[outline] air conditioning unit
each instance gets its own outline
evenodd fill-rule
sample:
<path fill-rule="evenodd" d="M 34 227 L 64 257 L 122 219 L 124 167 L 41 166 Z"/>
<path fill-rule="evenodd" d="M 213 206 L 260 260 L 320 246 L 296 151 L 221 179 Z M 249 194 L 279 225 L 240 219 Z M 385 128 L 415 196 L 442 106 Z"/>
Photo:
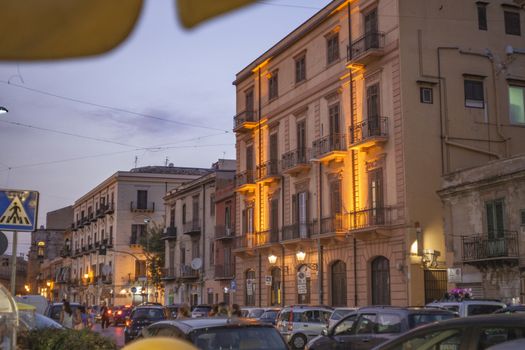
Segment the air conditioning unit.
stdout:
<path fill-rule="evenodd" d="M 226 228 L 225 231 L 225 235 L 227 236 L 231 236 L 232 234 L 232 229 L 230 228 Z"/>

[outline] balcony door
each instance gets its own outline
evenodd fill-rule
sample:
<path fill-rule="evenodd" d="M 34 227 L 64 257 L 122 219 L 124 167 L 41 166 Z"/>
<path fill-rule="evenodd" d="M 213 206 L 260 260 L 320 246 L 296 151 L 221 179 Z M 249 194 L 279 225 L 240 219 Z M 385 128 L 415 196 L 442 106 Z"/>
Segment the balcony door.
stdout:
<path fill-rule="evenodd" d="M 380 126 L 379 122 L 380 120 L 379 116 L 380 112 L 379 97 L 379 84 L 376 84 L 368 86 L 366 91 L 367 99 L 367 113 L 368 121 L 367 119 L 368 131 L 368 136 L 373 136 L 380 135 Z"/>
<path fill-rule="evenodd" d="M 330 228 L 330 232 L 334 232 L 342 229 L 342 206 L 341 185 L 341 181 L 337 180 L 330 182 L 330 212 L 332 220 L 332 227 Z"/>
<path fill-rule="evenodd" d="M 273 268 L 271 271 L 272 280 L 271 285 L 271 292 L 270 294 L 271 298 L 270 302 L 271 306 L 276 306 L 281 305 L 281 269 L 279 268 Z"/>
<path fill-rule="evenodd" d="M 246 120 L 249 121 L 253 121 L 254 117 L 254 93 L 253 89 L 251 89 L 245 93 L 245 102 Z"/>
<path fill-rule="evenodd" d="M 485 254 L 490 257 L 504 256 L 508 254 L 508 248 L 506 245 L 504 223 L 504 199 L 499 199 L 485 203 L 487 222 L 487 235 L 488 240 Z"/>
<path fill-rule="evenodd" d="M 253 171 L 254 169 L 254 157 L 253 146 L 251 145 L 246 147 L 246 170 L 249 171 Z"/>
<path fill-rule="evenodd" d="M 369 172 L 368 176 L 369 178 L 369 201 L 370 205 L 369 212 L 369 223 L 371 226 L 384 224 L 384 212 L 383 189 L 383 179 L 382 168 L 378 168 L 380 169 L 375 169 Z"/>
<path fill-rule="evenodd" d="M 308 238 L 308 227 L 307 223 L 308 217 L 307 203 L 308 197 L 308 192 L 304 191 L 297 194 L 297 221 L 299 232 L 299 238 Z"/>
<path fill-rule="evenodd" d="M 137 190 L 137 209 L 143 210 L 147 209 L 148 190 Z"/>
<path fill-rule="evenodd" d="M 297 123 L 297 163 L 301 163 L 301 164 L 306 162 L 306 122 L 307 121 L 303 120 Z"/>
<path fill-rule="evenodd" d="M 372 305 L 390 305 L 390 285 L 389 260 L 383 256 L 379 256 L 373 260 L 371 265 L 372 277 L 372 287 L 371 285 L 372 293 Z"/>
<path fill-rule="evenodd" d="M 331 269 L 331 302 L 332 306 L 347 306 L 347 295 L 346 288 L 347 284 L 346 271 L 346 265 L 342 260 L 338 260 L 332 264 Z"/>
<path fill-rule="evenodd" d="M 329 106 L 329 129 L 330 133 L 329 138 L 329 151 L 337 150 L 341 149 L 341 136 L 340 113 L 340 107 L 339 102 Z"/>
<path fill-rule="evenodd" d="M 379 45 L 377 33 L 378 32 L 378 28 L 377 7 L 369 12 L 364 16 L 364 21 L 365 43 L 365 50 L 373 48 L 378 48 Z"/>
<path fill-rule="evenodd" d="M 278 134 L 273 132 L 270 136 L 269 143 L 269 158 L 270 162 L 269 167 L 267 170 L 267 175 L 277 175 L 278 173 L 277 164 L 278 166 Z"/>
<path fill-rule="evenodd" d="M 277 198 L 272 198 L 270 202 L 270 234 L 269 241 L 272 242 L 278 242 L 279 240 L 279 222 L 278 217 L 279 209 L 278 211 L 279 205 L 279 199 Z"/>

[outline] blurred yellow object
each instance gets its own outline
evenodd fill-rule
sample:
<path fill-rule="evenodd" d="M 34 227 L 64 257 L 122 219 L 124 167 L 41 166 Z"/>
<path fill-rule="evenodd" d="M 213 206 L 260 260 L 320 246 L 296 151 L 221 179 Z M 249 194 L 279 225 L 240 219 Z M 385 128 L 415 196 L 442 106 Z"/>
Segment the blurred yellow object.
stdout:
<path fill-rule="evenodd" d="M 140 13 L 143 0 L 0 0 L 0 7 L 2 11 L 2 18 L 0 22 L 0 60 L 42 60 L 86 56 L 104 53 L 119 45 L 131 32 Z"/>
<path fill-rule="evenodd" d="M 36 309 L 36 307 L 35 306 L 23 303 L 18 302 L 16 303 L 19 311 L 35 311 Z"/>
<path fill-rule="evenodd" d="M 256 0 L 177 0 L 179 19 L 185 27 L 190 28 L 198 24 L 203 21 L 230 11 L 234 9 L 254 2 Z"/>
<path fill-rule="evenodd" d="M 151 338 L 141 339 L 128 344 L 121 350 L 151 350 L 156 349 L 185 350 L 196 350 L 198 349 L 191 344 L 182 340 L 174 338 L 158 337 Z"/>

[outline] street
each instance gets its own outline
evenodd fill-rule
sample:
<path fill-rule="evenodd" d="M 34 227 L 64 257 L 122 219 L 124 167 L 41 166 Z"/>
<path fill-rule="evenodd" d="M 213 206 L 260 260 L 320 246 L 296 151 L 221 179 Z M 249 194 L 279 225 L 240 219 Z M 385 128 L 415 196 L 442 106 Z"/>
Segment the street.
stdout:
<path fill-rule="evenodd" d="M 100 323 L 96 323 L 92 330 L 101 334 L 102 335 L 115 341 L 118 347 L 120 348 L 124 346 L 124 326 L 110 326 L 109 328 L 101 329 L 101 327 Z"/>

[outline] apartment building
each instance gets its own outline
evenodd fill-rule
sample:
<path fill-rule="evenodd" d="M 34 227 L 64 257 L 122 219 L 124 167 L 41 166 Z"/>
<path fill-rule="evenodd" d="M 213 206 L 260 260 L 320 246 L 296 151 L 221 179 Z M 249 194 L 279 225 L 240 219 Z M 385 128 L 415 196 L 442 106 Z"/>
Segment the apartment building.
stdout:
<path fill-rule="evenodd" d="M 228 299 L 229 293 L 225 298 L 224 287 L 228 280 L 233 278 L 233 271 L 231 265 L 233 261 L 231 256 L 225 256 L 228 245 L 226 235 L 232 231 L 226 229 L 226 225 L 232 225 L 223 216 L 227 209 L 231 213 L 233 205 L 226 209 L 227 196 L 224 192 L 228 185 L 232 188 L 236 165 L 235 160 L 221 159 L 212 165 L 209 173 L 168 192 L 164 198 L 166 210 L 166 233 L 164 237 L 166 250 L 165 268 L 163 275 L 166 304 L 185 303 L 192 305 L 203 303 L 211 304 Z M 224 204 L 218 214 L 216 207 L 217 193 L 219 197 L 219 202 Z M 220 237 L 221 243 L 217 242 L 216 237 Z"/>
<path fill-rule="evenodd" d="M 118 171 L 76 201 L 73 206 L 74 216 L 74 224 L 70 241 L 65 240 L 66 256 L 71 258 L 70 300 L 96 304 L 103 300 L 113 305 L 132 304 L 163 299 L 162 291 L 156 290 L 149 284 L 145 257 L 141 243 L 142 238 L 147 237 L 147 232 L 155 226 L 164 227 L 165 213 L 163 198 L 166 193 L 183 184 L 207 173 L 206 169 L 170 166 L 152 166 L 137 168 L 127 171 Z"/>
<path fill-rule="evenodd" d="M 334 0 L 238 73 L 235 78 L 237 111 L 234 121 L 237 154 L 236 195 L 236 302 L 245 305 L 279 305 L 301 303 L 359 306 L 371 304 L 418 305 L 439 298 L 454 284 L 447 281 L 447 271 L 455 246 L 445 245 L 444 211 L 439 195 L 443 176 L 464 168 L 480 166 L 492 160 L 509 157 L 525 150 L 523 107 L 524 58 L 523 53 L 523 3 L 506 1 L 478 2 L 474 1 L 358 0 L 352 1 Z"/>

